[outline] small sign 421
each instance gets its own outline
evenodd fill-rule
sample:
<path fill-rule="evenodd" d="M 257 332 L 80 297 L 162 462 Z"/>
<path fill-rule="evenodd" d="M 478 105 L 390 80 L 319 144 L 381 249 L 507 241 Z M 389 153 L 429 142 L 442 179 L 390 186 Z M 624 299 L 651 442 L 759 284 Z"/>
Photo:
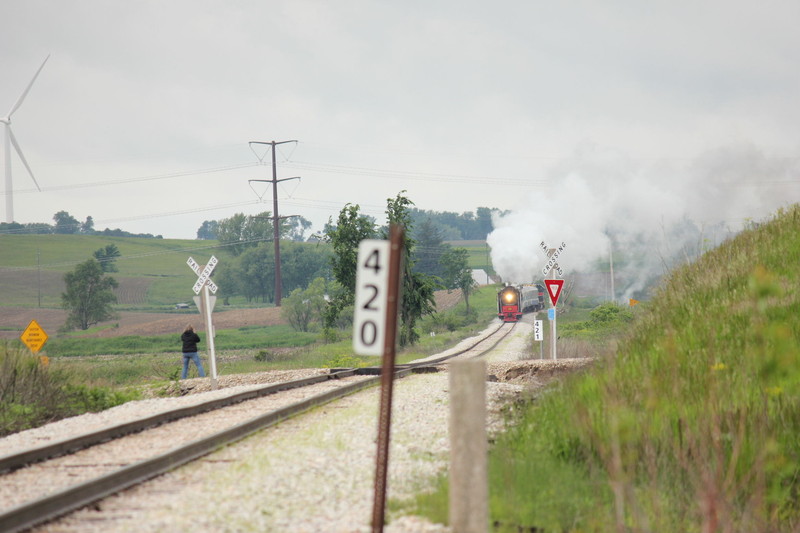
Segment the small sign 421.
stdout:
<path fill-rule="evenodd" d="M 534 341 L 543 341 L 543 320 L 534 320 Z"/>
<path fill-rule="evenodd" d="M 385 326 L 388 302 L 390 241 L 373 239 L 360 241 L 358 253 L 353 334 L 354 352 L 359 355 L 383 355 L 385 338 Z"/>

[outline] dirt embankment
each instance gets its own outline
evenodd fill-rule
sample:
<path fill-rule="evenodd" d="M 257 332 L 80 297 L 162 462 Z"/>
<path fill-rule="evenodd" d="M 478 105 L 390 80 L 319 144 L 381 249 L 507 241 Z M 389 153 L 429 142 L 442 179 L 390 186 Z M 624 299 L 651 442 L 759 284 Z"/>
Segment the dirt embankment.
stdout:
<path fill-rule="evenodd" d="M 171 314 L 159 313 L 133 312 L 124 311 L 119 313 L 119 318 L 100 325 L 111 326 L 118 323 L 118 327 L 111 327 L 90 335 L 96 337 L 107 337 L 133 335 L 158 335 L 182 332 L 186 325 L 192 323 L 198 331 L 203 329 L 203 319 L 197 311 Z M 0 338 L 17 338 L 34 318 L 48 334 L 55 335 L 66 319 L 67 315 L 66 311 L 57 309 L 19 308 L 0 307 Z M 213 320 L 216 329 L 231 329 L 248 326 L 259 325 L 267 326 L 288 323 L 281 317 L 280 308 L 269 307 L 250 309 L 215 309 Z M 446 310 L 456 305 L 461 300 L 461 291 L 437 291 L 435 295 L 438 310 Z"/>

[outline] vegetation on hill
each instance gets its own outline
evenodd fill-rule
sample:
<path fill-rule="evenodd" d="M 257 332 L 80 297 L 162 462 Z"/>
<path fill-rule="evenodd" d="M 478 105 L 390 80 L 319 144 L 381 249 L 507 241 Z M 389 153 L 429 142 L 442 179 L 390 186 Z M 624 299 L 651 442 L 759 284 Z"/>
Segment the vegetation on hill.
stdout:
<path fill-rule="evenodd" d="M 93 216 L 88 216 L 84 222 L 80 222 L 66 211 L 62 210 L 53 215 L 54 224 L 40 223 L 29 223 L 23 224 L 15 222 L 7 223 L 0 223 L 0 234 L 26 235 L 49 234 L 67 234 L 100 235 L 108 237 L 121 237 L 162 238 L 161 234 L 155 237 L 151 234 L 134 234 L 118 228 L 114 230 L 107 228 L 101 231 L 94 228 Z"/>
<path fill-rule="evenodd" d="M 671 274 L 654 294 L 648 308 L 640 310 L 616 353 L 599 362 L 593 370 L 566 380 L 516 414 L 512 429 L 500 436 L 492 450 L 490 464 L 491 517 L 501 531 L 797 531 L 800 526 L 800 267 L 800 206 L 779 212 L 771 222 L 752 228 Z"/>
<path fill-rule="evenodd" d="M 630 324 L 618 347 L 588 371 L 563 379 L 543 394 L 511 412 L 509 430 L 498 436 L 490 452 L 490 514 L 496 531 L 798 531 L 800 527 L 800 265 L 800 206 L 794 206 L 763 225 L 754 226 L 665 278 L 647 306 L 637 305 L 632 323 L 624 310 L 610 306 L 599 306 L 587 320 L 563 329 L 571 335 L 596 341 L 606 335 L 612 344 L 618 340 L 620 327 Z M 436 522 L 447 521 L 447 479 L 442 477 L 434 494 L 421 495 L 413 506 Z"/>
<path fill-rule="evenodd" d="M 415 239 L 420 239 L 420 234 L 429 223 L 436 227 L 445 241 L 474 240 L 484 241 L 493 228 L 492 215 L 497 214 L 505 215 L 508 211 L 502 211 L 496 208 L 478 207 L 475 212 L 465 212 L 461 213 L 449 212 L 442 212 L 412 208 L 409 213 L 415 229 L 411 237 Z"/>

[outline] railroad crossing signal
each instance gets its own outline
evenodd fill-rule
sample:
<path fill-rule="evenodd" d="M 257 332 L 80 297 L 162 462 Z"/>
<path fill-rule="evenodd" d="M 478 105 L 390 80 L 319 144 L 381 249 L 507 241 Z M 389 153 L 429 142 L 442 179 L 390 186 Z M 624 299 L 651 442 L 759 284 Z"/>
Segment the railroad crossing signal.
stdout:
<path fill-rule="evenodd" d="M 211 373 L 211 383 L 213 391 L 218 388 L 216 363 L 214 337 L 214 329 L 212 323 L 212 312 L 215 299 L 208 292 L 216 293 L 218 287 L 210 280 L 210 276 L 218 262 L 217 258 L 212 255 L 202 272 L 196 261 L 191 257 L 188 258 L 187 263 L 198 276 L 198 280 L 193 287 L 194 292 L 199 295 L 202 291 L 200 310 L 203 315 L 206 326 L 207 339 L 209 350 Z"/>
<path fill-rule="evenodd" d="M 546 276 L 553 270 L 555 270 L 558 276 L 563 276 L 563 270 L 557 261 L 558 258 L 565 249 L 567 244 L 563 242 L 556 248 L 549 248 L 543 240 L 539 246 L 548 257 L 548 261 L 542 270 L 542 277 Z"/>
<path fill-rule="evenodd" d="M 199 277 L 193 288 L 194 294 L 199 294 L 205 284 L 212 293 L 216 293 L 218 287 L 210 280 L 210 276 L 218 261 L 216 257 L 212 255 L 208 263 L 201 272 L 200 267 L 191 256 L 186 262 Z"/>
<path fill-rule="evenodd" d="M 21 340 L 34 354 L 39 352 L 48 339 L 48 336 L 42 327 L 33 319 L 23 332 L 20 338 Z"/>

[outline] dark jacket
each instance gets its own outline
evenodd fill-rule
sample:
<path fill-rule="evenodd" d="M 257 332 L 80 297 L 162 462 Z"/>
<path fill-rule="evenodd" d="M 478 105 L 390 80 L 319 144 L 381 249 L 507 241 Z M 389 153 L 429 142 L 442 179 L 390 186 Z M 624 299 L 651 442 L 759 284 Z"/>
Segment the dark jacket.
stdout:
<path fill-rule="evenodd" d="M 197 343 L 201 341 L 201 340 L 197 333 L 193 332 L 185 331 L 181 336 L 181 340 L 183 344 L 182 352 L 187 353 L 198 352 Z"/>

